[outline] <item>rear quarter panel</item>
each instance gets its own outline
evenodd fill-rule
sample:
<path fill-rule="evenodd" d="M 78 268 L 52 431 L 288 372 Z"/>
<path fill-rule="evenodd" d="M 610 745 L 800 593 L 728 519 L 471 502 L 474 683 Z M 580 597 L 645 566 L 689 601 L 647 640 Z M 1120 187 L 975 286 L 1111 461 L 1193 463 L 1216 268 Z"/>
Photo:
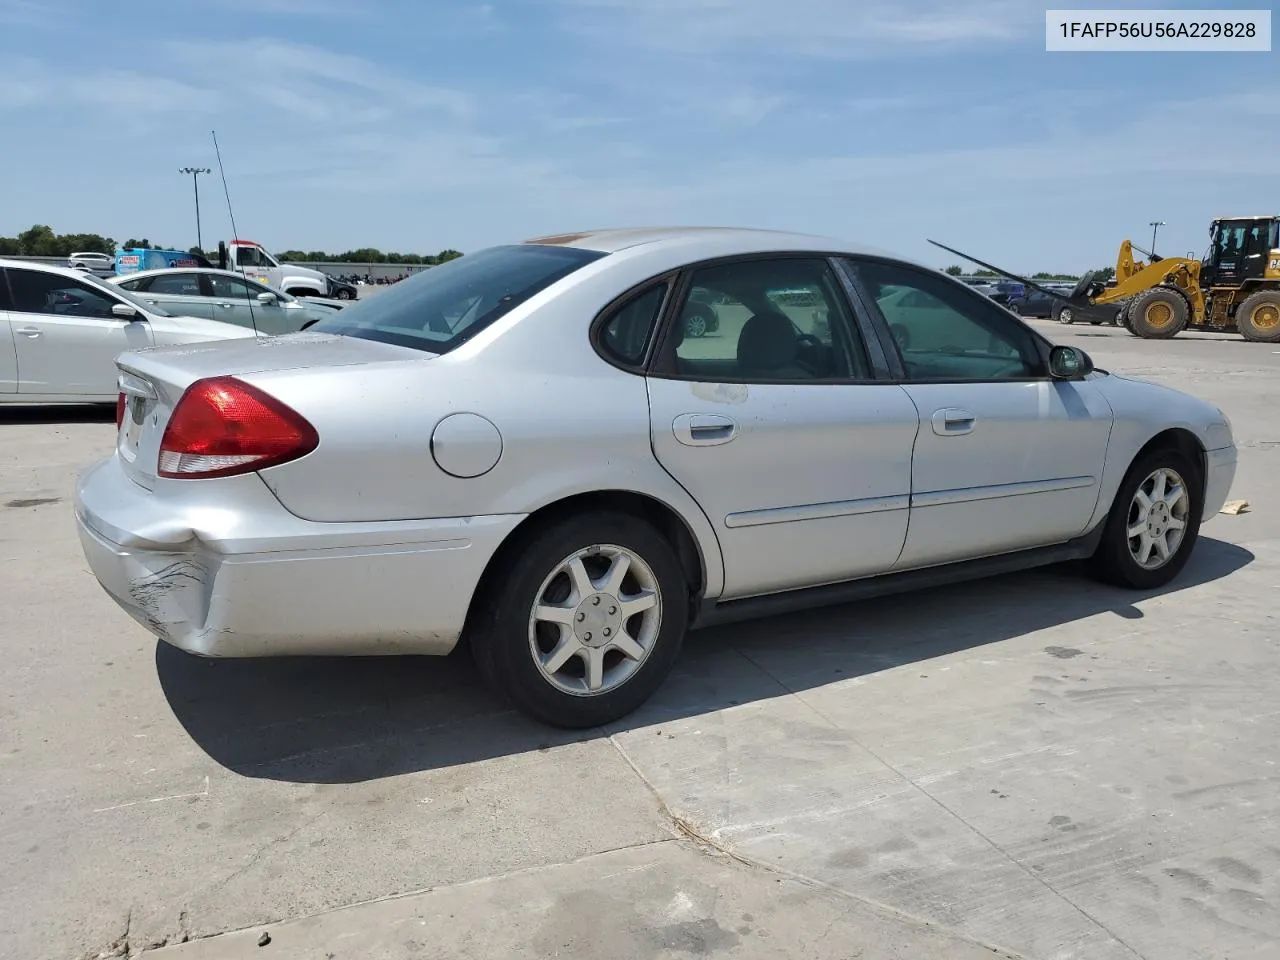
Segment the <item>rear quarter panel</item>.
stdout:
<path fill-rule="evenodd" d="M 703 556 L 707 597 L 719 596 L 724 581 L 719 541 L 701 506 L 656 462 L 651 447 L 647 387 L 643 377 L 617 369 L 597 355 L 589 340 L 590 324 L 605 304 L 636 284 L 702 258 L 749 252 L 731 235 L 635 246 L 614 252 L 538 294 L 457 349 L 441 357 L 343 368 L 323 367 L 257 373 L 243 376 L 300 411 L 318 429 L 320 447 L 303 459 L 261 472 L 286 509 L 300 517 L 317 521 L 401 520 L 529 513 L 574 495 L 603 491 L 633 491 L 665 504 L 684 520 Z M 437 423 L 453 413 L 476 413 L 494 423 L 502 436 L 501 456 L 491 470 L 479 477 L 460 480 L 437 466 L 430 444 Z M 789 249 L 793 242 L 769 236 L 753 240 L 762 250 Z"/>

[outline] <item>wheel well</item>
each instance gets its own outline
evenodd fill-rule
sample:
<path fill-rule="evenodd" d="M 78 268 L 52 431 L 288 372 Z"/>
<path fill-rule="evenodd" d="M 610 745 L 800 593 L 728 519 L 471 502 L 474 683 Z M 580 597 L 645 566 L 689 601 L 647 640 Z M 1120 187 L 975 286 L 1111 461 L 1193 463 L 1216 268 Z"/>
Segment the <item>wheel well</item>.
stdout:
<path fill-rule="evenodd" d="M 1134 461 L 1155 450 L 1174 450 L 1188 457 L 1200 470 L 1201 495 L 1203 499 L 1205 485 L 1207 484 L 1207 462 L 1205 450 L 1198 438 L 1191 431 L 1181 428 L 1171 428 L 1152 437 L 1134 457 Z"/>
<path fill-rule="evenodd" d="M 543 529 L 575 514 L 604 510 L 629 514 L 650 523 L 673 545 L 685 573 L 691 607 L 705 586 L 705 569 L 697 542 L 684 520 L 671 508 L 652 497 L 631 491 L 613 490 L 574 495 L 546 505 L 533 512 L 511 531 L 487 565 L 472 599 L 463 633 L 464 638 L 468 636 L 477 608 L 491 588 L 493 579 L 501 570 L 512 553 Z"/>

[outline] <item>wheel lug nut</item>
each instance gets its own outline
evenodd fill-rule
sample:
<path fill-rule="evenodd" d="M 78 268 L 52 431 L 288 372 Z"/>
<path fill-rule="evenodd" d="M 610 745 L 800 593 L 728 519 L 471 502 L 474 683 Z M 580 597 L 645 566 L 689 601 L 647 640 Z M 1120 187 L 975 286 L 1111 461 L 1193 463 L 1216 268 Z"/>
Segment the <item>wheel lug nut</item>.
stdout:
<path fill-rule="evenodd" d="M 610 615 L 614 615 L 618 612 L 616 606 L 611 606 L 608 611 Z"/>
<path fill-rule="evenodd" d="M 604 636 L 607 637 L 611 636 L 612 632 L 610 628 L 605 628 L 603 632 Z"/>
<path fill-rule="evenodd" d="M 601 603 L 600 599 L 598 596 L 593 599 L 593 604 L 597 606 Z"/>
<path fill-rule="evenodd" d="M 585 613 L 579 612 L 576 617 L 577 621 L 581 622 L 585 620 Z"/>
<path fill-rule="evenodd" d="M 588 632 L 584 635 L 584 640 L 587 641 L 591 641 L 592 637 L 592 633 Z"/>

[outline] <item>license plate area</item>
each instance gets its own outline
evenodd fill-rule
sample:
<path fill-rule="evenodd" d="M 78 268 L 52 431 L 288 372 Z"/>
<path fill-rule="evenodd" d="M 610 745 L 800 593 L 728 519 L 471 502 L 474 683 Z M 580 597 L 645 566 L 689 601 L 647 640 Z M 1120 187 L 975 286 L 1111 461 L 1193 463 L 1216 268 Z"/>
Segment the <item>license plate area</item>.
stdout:
<path fill-rule="evenodd" d="M 155 401 L 154 391 L 149 384 L 133 376 L 125 375 L 120 378 L 119 389 L 125 396 L 125 409 L 121 424 L 117 447 L 122 458 L 131 463 L 136 460 L 146 419 L 152 405 Z"/>

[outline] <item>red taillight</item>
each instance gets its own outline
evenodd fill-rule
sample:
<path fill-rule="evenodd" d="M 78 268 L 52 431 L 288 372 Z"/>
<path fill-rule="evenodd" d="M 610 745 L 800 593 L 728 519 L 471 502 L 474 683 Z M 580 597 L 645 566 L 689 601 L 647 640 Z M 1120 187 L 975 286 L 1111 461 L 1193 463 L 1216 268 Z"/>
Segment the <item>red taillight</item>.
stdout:
<path fill-rule="evenodd" d="M 198 381 L 190 386 L 179 401 L 168 422 L 160 447 L 158 476 L 176 479 L 221 477 L 251 472 L 299 458 L 314 450 L 320 441 L 315 429 L 298 413 L 267 393 L 233 377 L 217 377 Z"/>
<path fill-rule="evenodd" d="M 117 430 L 122 425 L 126 408 L 126 394 L 119 391 L 116 406 L 116 420 Z"/>

